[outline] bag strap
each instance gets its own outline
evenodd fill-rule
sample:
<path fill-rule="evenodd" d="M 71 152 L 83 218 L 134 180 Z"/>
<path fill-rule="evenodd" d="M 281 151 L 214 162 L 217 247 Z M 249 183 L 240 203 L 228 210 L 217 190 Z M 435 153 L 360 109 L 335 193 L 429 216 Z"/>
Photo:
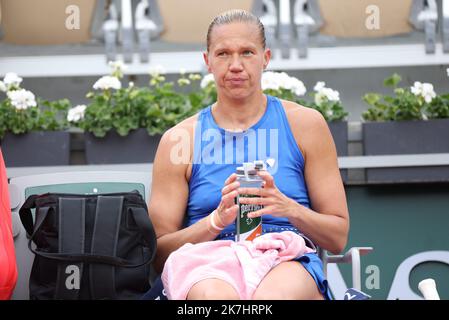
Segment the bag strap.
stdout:
<path fill-rule="evenodd" d="M 117 251 L 118 236 L 123 208 L 124 196 L 114 197 L 107 197 L 99 196 L 97 202 L 95 216 L 95 220 L 92 238 L 91 253 L 94 254 L 116 257 Z M 115 299 L 116 295 L 115 280 L 115 267 L 111 265 L 99 264 L 94 264 L 90 266 L 89 273 L 91 294 L 93 299 Z"/>
<path fill-rule="evenodd" d="M 59 224 L 58 243 L 59 253 L 84 253 L 85 239 L 85 218 L 86 202 L 84 198 L 61 198 L 59 200 Z M 54 299 L 71 300 L 75 300 L 79 298 L 81 276 L 83 272 L 83 263 L 75 263 L 59 262 L 58 265 L 56 287 Z"/>
<path fill-rule="evenodd" d="M 131 207 L 127 210 L 131 211 L 131 213 L 137 226 L 140 230 L 143 240 L 146 244 L 151 250 L 151 256 L 147 262 L 153 262 L 156 254 L 157 248 L 157 242 L 154 227 L 147 211 L 140 207 Z"/>
<path fill-rule="evenodd" d="M 26 231 L 28 236 L 29 236 L 33 233 L 34 225 L 31 210 L 32 209 L 36 207 L 35 201 L 38 196 L 39 195 L 32 195 L 27 198 L 22 206 L 19 210 L 19 214 L 22 224 L 24 227 Z"/>

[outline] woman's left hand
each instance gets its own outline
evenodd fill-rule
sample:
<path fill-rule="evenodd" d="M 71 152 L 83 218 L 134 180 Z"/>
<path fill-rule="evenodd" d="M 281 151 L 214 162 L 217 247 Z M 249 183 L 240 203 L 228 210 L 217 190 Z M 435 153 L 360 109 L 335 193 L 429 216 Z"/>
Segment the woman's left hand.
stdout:
<path fill-rule="evenodd" d="M 298 208 L 299 204 L 282 193 L 276 186 L 274 182 L 274 178 L 266 171 L 261 171 L 257 174 L 264 180 L 264 184 L 262 188 L 238 188 L 239 196 L 239 202 L 243 204 L 248 204 L 263 205 L 264 208 L 247 214 L 249 218 L 253 218 L 268 214 L 280 217 L 289 217 L 293 215 L 294 211 Z M 259 197 L 242 197 L 242 195 L 254 195 Z"/>

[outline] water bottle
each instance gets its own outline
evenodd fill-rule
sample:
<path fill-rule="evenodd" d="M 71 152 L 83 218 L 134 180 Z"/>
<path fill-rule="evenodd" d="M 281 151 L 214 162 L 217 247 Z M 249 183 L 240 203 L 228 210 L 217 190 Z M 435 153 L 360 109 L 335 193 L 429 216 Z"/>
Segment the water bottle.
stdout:
<path fill-rule="evenodd" d="M 239 207 L 236 223 L 236 235 L 235 240 L 238 241 L 252 240 L 256 237 L 262 235 L 262 217 L 250 218 L 247 216 L 249 212 L 253 212 L 262 209 L 263 205 L 247 204 L 242 204 L 238 201 L 240 197 L 259 197 L 255 195 L 242 195 L 237 196 L 236 203 Z M 240 184 L 240 188 L 261 188 L 263 184 L 263 179 L 257 175 L 257 172 L 266 169 L 265 165 L 263 161 L 253 161 L 255 162 L 243 163 L 243 167 L 238 167 L 236 171 L 237 176 L 237 180 Z"/>

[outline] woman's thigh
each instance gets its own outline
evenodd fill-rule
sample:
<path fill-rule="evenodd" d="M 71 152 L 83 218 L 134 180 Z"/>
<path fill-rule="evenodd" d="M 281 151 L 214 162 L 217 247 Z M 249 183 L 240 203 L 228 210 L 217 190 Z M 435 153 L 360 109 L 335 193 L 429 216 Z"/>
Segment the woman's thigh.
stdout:
<path fill-rule="evenodd" d="M 235 300 L 240 299 L 239 295 L 234 288 L 234 287 L 227 282 L 223 280 L 213 278 L 215 279 L 207 279 L 200 281 L 193 285 L 189 292 L 187 296 L 187 300 Z"/>
<path fill-rule="evenodd" d="M 259 300 L 323 300 L 324 298 L 319 290 L 315 281 L 308 271 L 297 261 L 289 261 L 287 262 L 282 262 L 268 273 L 259 285 L 254 294 L 252 299 Z"/>

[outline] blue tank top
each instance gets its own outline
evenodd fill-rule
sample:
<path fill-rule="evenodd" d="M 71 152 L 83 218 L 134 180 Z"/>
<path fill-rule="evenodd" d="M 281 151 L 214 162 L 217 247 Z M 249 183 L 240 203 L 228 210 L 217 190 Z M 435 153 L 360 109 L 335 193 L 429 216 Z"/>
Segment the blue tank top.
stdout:
<path fill-rule="evenodd" d="M 277 187 L 284 194 L 304 206 L 310 208 L 310 202 L 304 176 L 304 159 L 291 131 L 284 109 L 279 99 L 271 96 L 267 96 L 267 107 L 265 113 L 257 123 L 247 130 L 239 133 L 231 132 L 219 127 L 213 118 L 210 105 L 199 113 L 195 131 L 194 152 L 191 177 L 189 183 L 189 196 L 185 226 L 190 226 L 206 216 L 216 209 L 221 199 L 221 191 L 227 178 L 244 162 L 251 162 L 255 160 L 261 160 L 274 159 L 274 165 L 268 168 L 268 172 L 273 176 Z M 292 227 L 287 218 L 264 215 L 262 219 L 263 227 Z M 223 230 L 221 236 L 225 234 L 231 234 L 235 232 L 235 224 L 231 224 Z"/>

